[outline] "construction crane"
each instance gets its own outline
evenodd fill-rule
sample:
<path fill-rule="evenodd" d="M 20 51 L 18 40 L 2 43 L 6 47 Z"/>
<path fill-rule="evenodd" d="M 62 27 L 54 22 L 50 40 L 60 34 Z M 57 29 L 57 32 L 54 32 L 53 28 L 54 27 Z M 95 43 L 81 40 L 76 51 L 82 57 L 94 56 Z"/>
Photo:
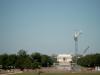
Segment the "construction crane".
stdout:
<path fill-rule="evenodd" d="M 83 57 L 88 50 L 89 50 L 90 46 L 88 46 L 84 49 L 83 53 Z"/>
<path fill-rule="evenodd" d="M 77 61 L 78 59 L 78 39 L 81 34 L 81 32 L 75 32 L 74 36 L 75 46 L 75 63 L 74 68 L 76 69 L 73 69 L 77 71 L 78 69 Z"/>
<path fill-rule="evenodd" d="M 77 65 L 77 61 L 78 51 L 78 39 L 81 33 L 82 32 L 75 32 L 74 36 L 75 46 L 75 57 L 76 57 L 75 62 Z"/>

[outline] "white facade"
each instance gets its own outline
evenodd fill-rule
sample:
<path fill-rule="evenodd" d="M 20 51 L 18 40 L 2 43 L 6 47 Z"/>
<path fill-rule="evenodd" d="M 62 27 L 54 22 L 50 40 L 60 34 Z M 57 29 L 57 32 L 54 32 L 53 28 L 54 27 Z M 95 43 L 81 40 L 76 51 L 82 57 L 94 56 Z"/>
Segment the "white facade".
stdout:
<path fill-rule="evenodd" d="M 72 55 L 68 54 L 59 54 L 57 57 L 57 61 L 59 64 L 60 65 L 70 65 L 72 60 Z"/>
<path fill-rule="evenodd" d="M 72 56 L 71 54 L 60 54 L 57 56 L 58 68 L 62 68 L 61 69 L 63 68 L 69 70 L 71 70 L 71 66 Z"/>

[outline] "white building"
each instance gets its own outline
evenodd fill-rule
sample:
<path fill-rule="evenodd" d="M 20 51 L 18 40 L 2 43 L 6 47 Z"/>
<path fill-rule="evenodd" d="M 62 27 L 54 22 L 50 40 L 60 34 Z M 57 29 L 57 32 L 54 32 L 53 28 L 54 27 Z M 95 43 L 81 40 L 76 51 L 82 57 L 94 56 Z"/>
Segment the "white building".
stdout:
<path fill-rule="evenodd" d="M 72 56 L 71 54 L 59 54 L 57 57 L 57 61 L 58 63 L 57 68 L 64 69 L 71 70 L 71 66 Z"/>

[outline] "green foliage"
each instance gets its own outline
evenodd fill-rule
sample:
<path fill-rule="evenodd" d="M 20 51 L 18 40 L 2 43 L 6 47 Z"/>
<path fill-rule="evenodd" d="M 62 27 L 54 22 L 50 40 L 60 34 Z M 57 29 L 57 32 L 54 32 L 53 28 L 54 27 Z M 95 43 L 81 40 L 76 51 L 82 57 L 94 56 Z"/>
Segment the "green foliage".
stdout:
<path fill-rule="evenodd" d="M 21 69 L 22 70 L 26 68 L 31 68 L 31 63 L 32 61 L 28 54 L 27 55 L 26 51 L 22 50 L 21 49 L 18 53 L 16 64 L 16 67 Z"/>
<path fill-rule="evenodd" d="M 9 66 L 15 66 L 17 57 L 15 54 L 12 54 L 8 56 L 8 60 L 9 62 L 8 61 Z"/>
<path fill-rule="evenodd" d="M 20 52 L 17 53 L 17 56 L 16 54 L 12 54 L 8 55 L 9 54 L 4 54 L 0 55 L 0 65 L 2 65 L 2 68 L 5 69 L 18 68 L 22 70 L 27 69 L 33 69 L 43 67 L 47 67 L 52 65 L 53 63 L 53 62 L 50 56 L 47 55 L 43 55 L 39 53 L 33 53 L 30 55 L 27 54 L 25 50 L 22 49 L 18 51 Z"/>
<path fill-rule="evenodd" d="M 41 60 L 41 65 L 44 67 L 48 67 L 52 65 L 53 63 L 53 62 L 52 58 L 46 55 L 42 55 Z"/>
<path fill-rule="evenodd" d="M 8 54 L 3 54 L 3 56 L 2 54 L 0 58 L 1 58 L 0 62 L 1 60 L 0 64 L 1 63 L 3 69 L 7 69 L 9 65 L 8 62 L 9 62 L 8 58 Z"/>
<path fill-rule="evenodd" d="M 33 62 L 32 65 L 32 69 L 40 68 L 40 63 L 38 62 Z"/>
<path fill-rule="evenodd" d="M 21 50 L 20 49 L 18 53 L 17 53 L 19 56 L 26 57 L 27 55 L 26 51 L 22 49 Z"/>
<path fill-rule="evenodd" d="M 32 53 L 31 56 L 33 62 L 41 62 L 41 54 L 39 53 Z"/>
<path fill-rule="evenodd" d="M 91 55 L 87 55 L 83 57 L 82 56 L 79 60 L 78 58 L 78 64 L 85 67 L 91 67 L 100 66 L 100 54 L 93 54 Z"/>
<path fill-rule="evenodd" d="M 48 56 L 46 55 L 42 55 L 41 61 L 41 65 L 45 67 L 49 66 L 48 65 Z"/>

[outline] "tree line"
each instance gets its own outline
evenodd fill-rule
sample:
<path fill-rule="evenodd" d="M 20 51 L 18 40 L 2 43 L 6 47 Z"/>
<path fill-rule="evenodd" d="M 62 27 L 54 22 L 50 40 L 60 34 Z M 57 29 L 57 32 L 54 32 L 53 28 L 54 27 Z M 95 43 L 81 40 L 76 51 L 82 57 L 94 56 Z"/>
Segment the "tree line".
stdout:
<path fill-rule="evenodd" d="M 15 68 L 23 70 L 26 69 L 34 69 L 44 67 L 49 67 L 53 65 L 53 58 L 50 56 L 41 54 L 37 52 L 30 54 L 31 55 L 27 54 L 28 53 L 24 50 L 23 49 L 19 50 L 20 51 L 16 54 L 1 54 L 0 57 L 0 68 L 5 69 L 5 70 L 8 69 L 14 69 Z"/>
<path fill-rule="evenodd" d="M 85 67 L 92 67 L 99 66 L 100 68 L 100 54 L 91 54 L 89 55 L 83 56 L 78 59 L 77 64 Z"/>
<path fill-rule="evenodd" d="M 54 64 L 52 63 L 57 63 L 57 60 L 55 56 L 50 56 L 42 54 L 41 54 L 37 52 L 30 54 L 26 54 L 28 53 L 24 50 L 22 49 L 18 51 L 17 54 L 1 54 L 0 57 L 0 68 L 2 69 L 6 69 L 4 70 L 9 69 L 16 69 L 14 68 L 22 70 L 27 69 L 34 69 L 44 67 L 50 67 Z M 79 59 L 78 57 L 77 64 L 84 67 L 91 67 L 100 66 L 100 54 L 89 54 L 91 55 L 82 56 L 81 55 Z M 74 61 L 75 60 L 73 56 L 73 61 L 72 62 L 74 62 Z"/>

